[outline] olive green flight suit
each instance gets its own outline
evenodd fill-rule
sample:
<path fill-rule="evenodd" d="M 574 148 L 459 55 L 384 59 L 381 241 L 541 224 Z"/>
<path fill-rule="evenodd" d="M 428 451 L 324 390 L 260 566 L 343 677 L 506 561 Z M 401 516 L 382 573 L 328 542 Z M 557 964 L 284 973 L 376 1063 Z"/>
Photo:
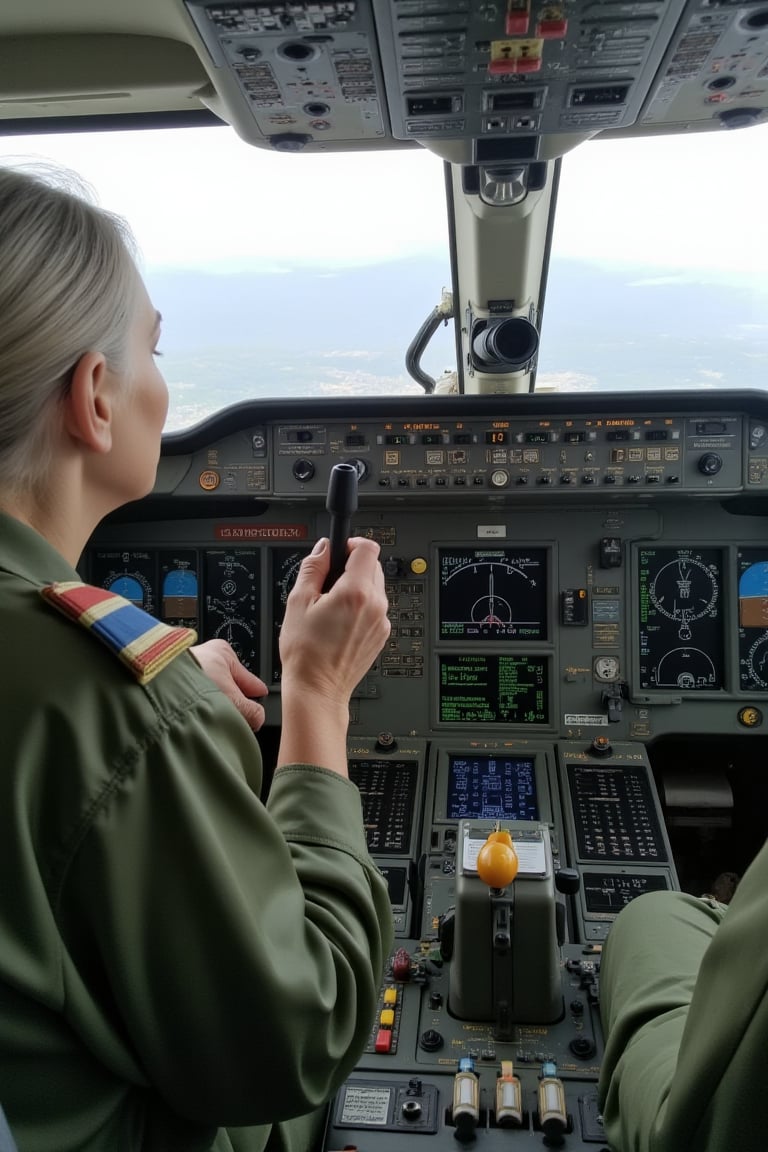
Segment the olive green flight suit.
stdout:
<path fill-rule="evenodd" d="M 601 1010 L 607 1043 L 599 1087 L 606 1131 L 615 1152 L 764 1152 L 768 1144 L 768 1092 L 765 1085 L 768 1066 L 768 845 L 762 849 L 742 879 L 729 906 L 681 893 L 651 893 L 639 897 L 622 910 L 608 935 L 601 968 Z"/>
<path fill-rule="evenodd" d="M 76 572 L 32 529 L 0 514 L 0 1100 L 21 1152 L 259 1152 L 267 1146 L 305 1152 L 316 1121 L 302 1118 L 327 1101 L 351 1071 L 370 1033 L 384 961 L 393 937 L 386 883 L 367 855 L 358 789 L 335 773 L 306 764 L 277 770 L 266 807 L 259 801 L 262 763 L 254 735 L 232 705 L 185 652 L 143 688 L 100 640 L 41 600 L 40 586 L 78 578 Z"/>

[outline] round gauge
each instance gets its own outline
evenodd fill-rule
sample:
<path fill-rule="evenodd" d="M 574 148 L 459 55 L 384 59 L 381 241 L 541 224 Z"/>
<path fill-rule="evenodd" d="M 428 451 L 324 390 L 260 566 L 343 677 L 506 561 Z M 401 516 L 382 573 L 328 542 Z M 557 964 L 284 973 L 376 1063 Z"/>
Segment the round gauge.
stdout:
<path fill-rule="evenodd" d="M 229 618 L 214 630 L 214 638 L 220 638 L 226 640 L 231 646 L 242 663 L 247 667 L 251 667 L 254 660 L 257 656 L 255 638 L 253 630 L 245 621 L 235 618 Z"/>
<path fill-rule="evenodd" d="M 701 619 L 714 611 L 719 597 L 719 588 L 716 573 L 700 559 L 688 556 L 683 556 L 661 567 L 649 588 L 650 597 L 656 609 L 666 617 L 684 623 Z"/>
<path fill-rule="evenodd" d="M 151 586 L 147 578 L 140 571 L 121 573 L 107 580 L 104 585 L 108 590 L 121 596 L 137 606 L 146 610 L 152 608 L 152 601 Z"/>
<path fill-rule="evenodd" d="M 613 655 L 603 655 L 595 658 L 593 666 L 593 670 L 595 679 L 604 682 L 612 682 L 618 680 L 620 673 L 620 662 L 618 657 Z"/>
<path fill-rule="evenodd" d="M 291 551 L 281 555 L 275 554 L 275 576 L 276 610 L 278 600 L 282 614 L 289 594 L 297 578 L 301 563 L 307 551 Z"/>
<path fill-rule="evenodd" d="M 763 633 L 751 646 L 747 654 L 747 666 L 751 683 L 760 688 L 764 689 L 768 688 L 768 634 Z"/>
<path fill-rule="evenodd" d="M 253 594 L 254 586 L 254 573 L 251 567 L 228 556 L 223 564 L 218 565 L 218 596 L 214 591 L 212 594 L 220 610 L 232 611 L 237 603 L 242 603 Z"/>

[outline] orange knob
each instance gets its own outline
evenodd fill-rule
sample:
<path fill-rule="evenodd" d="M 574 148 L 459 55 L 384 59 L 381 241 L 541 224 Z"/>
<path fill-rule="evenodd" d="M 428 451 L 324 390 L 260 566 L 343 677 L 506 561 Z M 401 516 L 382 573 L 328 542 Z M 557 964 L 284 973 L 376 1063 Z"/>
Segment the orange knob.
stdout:
<path fill-rule="evenodd" d="M 480 879 L 492 888 L 504 888 L 515 879 L 519 866 L 519 860 L 510 833 L 501 829 L 490 833 L 478 854 L 476 867 Z"/>

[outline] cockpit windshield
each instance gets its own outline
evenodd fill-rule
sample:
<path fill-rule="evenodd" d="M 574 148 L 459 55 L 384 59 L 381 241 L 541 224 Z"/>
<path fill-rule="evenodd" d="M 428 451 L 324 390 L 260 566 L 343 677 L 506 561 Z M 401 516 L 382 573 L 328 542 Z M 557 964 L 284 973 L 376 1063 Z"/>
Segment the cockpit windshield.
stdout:
<path fill-rule="evenodd" d="M 418 147 L 376 153 L 297 156 L 250 147 L 225 126 L 0 138 L 0 162 L 25 158 L 47 161 L 73 169 L 92 186 L 101 205 L 126 217 L 138 242 L 148 289 L 163 316 L 162 365 L 171 397 L 167 431 L 184 428 L 227 406 L 250 398 L 353 395 L 423 394 L 421 386 L 407 375 L 403 358 L 418 325 L 440 302 L 442 289 L 450 286 L 449 250 L 442 160 Z M 456 365 L 453 329 L 442 324 L 422 358 L 425 371 L 437 376 Z"/>
<path fill-rule="evenodd" d="M 167 430 L 182 429 L 231 404 L 251 398 L 421 394 L 421 387 L 406 371 L 405 354 L 418 329 L 453 283 L 443 161 L 418 146 L 366 153 L 294 155 L 251 147 L 226 126 L 2 137 L 0 159 L 38 158 L 74 169 L 92 185 L 101 204 L 125 216 L 137 237 L 149 290 L 163 315 L 162 366 L 172 395 Z M 768 381 L 768 222 L 755 197 L 766 184 L 768 124 L 744 131 L 605 140 L 582 144 L 562 158 L 535 389 L 560 392 L 681 387 L 766 387 Z M 422 356 L 421 368 L 436 380 L 456 379 L 456 344 L 452 321 L 440 324 Z"/>
<path fill-rule="evenodd" d="M 536 388 L 561 392 L 622 389 L 768 387 L 768 220 L 758 201 L 768 175 L 768 124 L 744 131 L 594 141 L 582 145 L 563 157 L 543 319 Z"/>

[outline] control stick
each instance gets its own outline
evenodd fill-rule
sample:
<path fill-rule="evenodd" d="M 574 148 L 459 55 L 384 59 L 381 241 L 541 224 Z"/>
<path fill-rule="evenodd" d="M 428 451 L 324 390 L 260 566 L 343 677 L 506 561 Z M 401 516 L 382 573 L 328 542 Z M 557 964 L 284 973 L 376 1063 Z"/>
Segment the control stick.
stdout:
<path fill-rule="evenodd" d="M 344 570 L 347 557 L 347 543 L 350 532 L 351 515 L 357 510 L 358 496 L 358 474 L 355 465 L 340 462 L 331 469 L 326 502 L 326 508 L 330 515 L 329 539 L 330 543 L 330 570 L 323 588 L 324 593 L 329 591 Z"/>

